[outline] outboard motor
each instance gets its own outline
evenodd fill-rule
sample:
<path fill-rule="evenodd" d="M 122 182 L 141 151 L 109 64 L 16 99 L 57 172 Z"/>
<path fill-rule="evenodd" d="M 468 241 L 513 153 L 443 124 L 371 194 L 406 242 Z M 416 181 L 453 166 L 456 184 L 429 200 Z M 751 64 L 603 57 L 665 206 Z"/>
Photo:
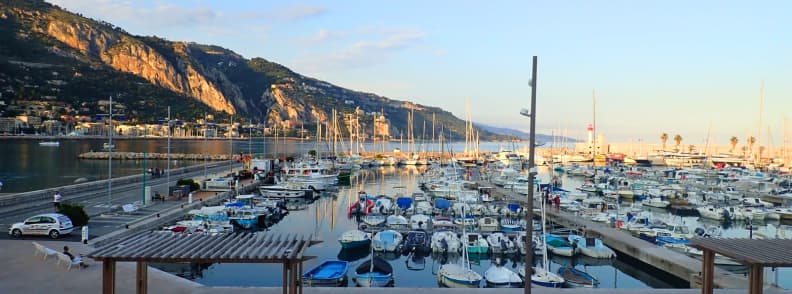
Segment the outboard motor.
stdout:
<path fill-rule="evenodd" d="M 694 231 L 695 234 L 701 237 L 705 237 L 706 232 L 705 231 L 703 228 L 697 227 Z"/>
<path fill-rule="evenodd" d="M 730 213 L 727 209 L 723 209 L 722 212 L 722 214 L 724 218 L 724 220 L 730 221 L 732 217 Z"/>

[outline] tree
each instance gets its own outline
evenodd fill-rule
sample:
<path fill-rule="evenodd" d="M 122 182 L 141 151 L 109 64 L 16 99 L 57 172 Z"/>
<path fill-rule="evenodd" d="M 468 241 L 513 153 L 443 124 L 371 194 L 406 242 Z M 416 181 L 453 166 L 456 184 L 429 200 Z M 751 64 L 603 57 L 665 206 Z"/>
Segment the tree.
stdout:
<path fill-rule="evenodd" d="M 674 136 L 673 140 L 674 140 L 677 147 L 677 149 L 678 149 L 683 139 L 681 136 L 681 135 L 678 134 Z"/>
<path fill-rule="evenodd" d="M 752 152 L 753 148 L 753 146 L 756 142 L 756 141 L 755 137 L 751 136 L 750 135 L 747 139 L 748 146 L 749 152 Z"/>
<path fill-rule="evenodd" d="M 662 133 L 660 137 L 662 144 L 662 148 L 664 151 L 666 147 L 666 143 L 668 139 L 668 134 L 666 133 Z"/>
<path fill-rule="evenodd" d="M 730 139 L 730 141 L 731 147 L 730 152 L 733 152 L 736 147 L 736 146 L 738 143 L 738 138 L 736 136 L 732 136 Z"/>

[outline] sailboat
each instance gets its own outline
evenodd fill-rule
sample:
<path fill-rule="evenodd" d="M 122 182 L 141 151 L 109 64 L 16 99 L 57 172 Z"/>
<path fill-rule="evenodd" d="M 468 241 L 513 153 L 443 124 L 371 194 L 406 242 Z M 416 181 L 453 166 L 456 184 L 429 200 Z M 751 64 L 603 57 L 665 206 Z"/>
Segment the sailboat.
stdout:
<path fill-rule="evenodd" d="M 530 278 L 532 284 L 539 286 L 553 288 L 560 288 L 564 285 L 565 281 L 562 277 L 549 271 L 549 266 L 547 250 L 547 246 L 544 246 L 543 251 L 543 263 L 541 268 L 536 267 L 532 267 L 532 272 Z M 545 202 L 540 200 L 541 206 L 542 236 L 548 236 L 546 233 L 546 219 Z M 526 278 L 525 267 L 521 267 L 519 271 L 520 277 Z"/>
<path fill-rule="evenodd" d="M 442 286 L 454 288 L 478 288 L 482 280 L 482 276 L 470 268 L 467 246 L 467 242 L 463 242 L 464 246 L 462 252 L 462 257 L 461 264 L 447 264 L 441 265 L 437 275 L 438 283 Z M 466 226 L 463 226 L 463 232 L 462 236 L 466 236 Z"/>

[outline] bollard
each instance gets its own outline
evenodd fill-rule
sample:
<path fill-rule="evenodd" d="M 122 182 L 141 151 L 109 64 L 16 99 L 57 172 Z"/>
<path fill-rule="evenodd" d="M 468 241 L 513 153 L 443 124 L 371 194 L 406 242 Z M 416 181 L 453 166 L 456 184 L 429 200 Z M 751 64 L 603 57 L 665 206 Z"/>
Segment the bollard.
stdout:
<path fill-rule="evenodd" d="M 129 224 L 125 224 L 125 229 L 129 229 Z"/>
<path fill-rule="evenodd" d="M 160 217 L 160 213 L 157 213 L 156 216 L 158 219 Z"/>
<path fill-rule="evenodd" d="M 89 234 L 89 229 L 87 225 L 84 225 L 82 228 L 81 240 L 83 244 L 88 244 Z"/>
<path fill-rule="evenodd" d="M 193 200 L 193 194 L 191 191 L 188 195 L 188 204 L 192 204 Z"/>

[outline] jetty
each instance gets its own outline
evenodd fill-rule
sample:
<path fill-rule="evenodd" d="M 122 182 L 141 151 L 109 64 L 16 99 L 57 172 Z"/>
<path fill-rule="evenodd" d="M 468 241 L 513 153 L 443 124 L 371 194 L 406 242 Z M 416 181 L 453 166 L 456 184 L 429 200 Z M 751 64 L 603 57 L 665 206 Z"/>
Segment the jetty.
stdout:
<path fill-rule="evenodd" d="M 166 160 L 169 158 L 172 160 L 200 160 L 221 161 L 237 159 L 239 155 L 223 154 L 196 154 L 174 153 L 169 154 L 165 153 L 154 153 L 132 152 L 86 152 L 78 155 L 78 159 L 97 160 L 107 160 L 111 155 L 113 160 Z"/>

